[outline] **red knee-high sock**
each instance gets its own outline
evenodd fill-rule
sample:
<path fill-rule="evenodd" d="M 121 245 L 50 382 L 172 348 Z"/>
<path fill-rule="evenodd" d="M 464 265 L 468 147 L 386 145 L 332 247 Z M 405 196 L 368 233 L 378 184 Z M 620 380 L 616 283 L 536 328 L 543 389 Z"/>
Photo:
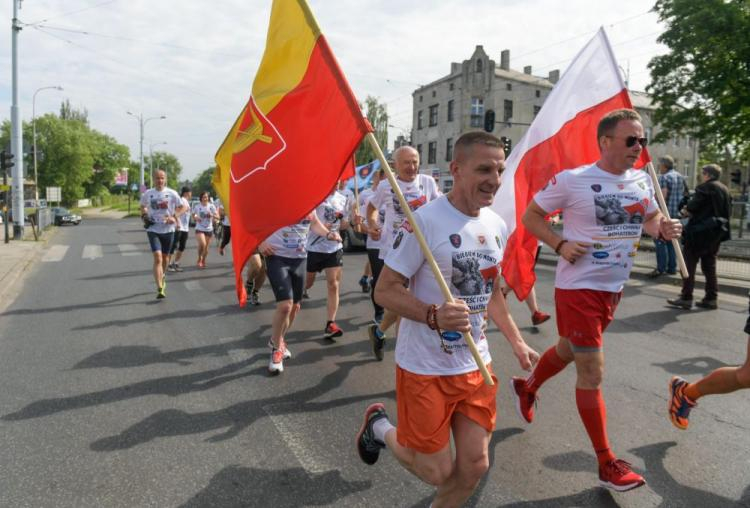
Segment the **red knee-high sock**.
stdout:
<path fill-rule="evenodd" d="M 579 413 L 596 453 L 599 464 L 602 465 L 607 462 L 616 458 L 610 449 L 606 428 L 606 407 L 600 389 L 589 390 L 583 389 L 576 389 L 576 401 Z"/>
<path fill-rule="evenodd" d="M 567 366 L 567 363 L 558 356 L 555 346 L 552 346 L 543 354 L 539 360 L 535 369 L 526 381 L 526 389 L 534 394 L 545 381 L 557 374 Z"/>

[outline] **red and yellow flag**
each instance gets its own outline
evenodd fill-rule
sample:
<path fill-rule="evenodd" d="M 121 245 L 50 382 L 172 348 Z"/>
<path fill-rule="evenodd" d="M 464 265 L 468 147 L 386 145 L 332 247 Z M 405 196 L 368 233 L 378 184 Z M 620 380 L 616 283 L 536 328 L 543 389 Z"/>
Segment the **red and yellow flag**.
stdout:
<path fill-rule="evenodd" d="M 213 181 L 224 202 L 229 202 L 234 262 L 238 297 L 242 307 L 247 302 L 242 278 L 242 268 L 259 243 L 279 228 L 295 223 L 314 208 L 327 196 L 350 163 L 353 152 L 364 137 L 372 128 L 363 116 L 356 100 L 305 0 L 273 0 L 265 52 L 252 88 L 252 94 L 216 155 L 217 167 Z"/>

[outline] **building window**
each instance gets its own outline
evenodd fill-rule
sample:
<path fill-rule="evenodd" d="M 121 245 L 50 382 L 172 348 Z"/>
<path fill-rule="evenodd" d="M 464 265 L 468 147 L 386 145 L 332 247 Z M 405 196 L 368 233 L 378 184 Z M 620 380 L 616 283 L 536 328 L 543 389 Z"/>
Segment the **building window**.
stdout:
<path fill-rule="evenodd" d="M 476 62 L 476 71 L 477 73 L 481 73 L 483 70 L 483 62 L 481 59 L 477 59 Z"/>
<path fill-rule="evenodd" d="M 436 97 L 436 92 L 434 89 L 432 92 L 432 96 L 433 98 Z"/>
<path fill-rule="evenodd" d="M 690 174 L 690 171 L 692 167 L 692 161 L 690 160 L 685 160 L 684 165 L 684 170 L 683 174 L 686 175 Z"/>
<path fill-rule="evenodd" d="M 452 138 L 448 138 L 446 141 L 446 155 L 445 159 L 446 161 L 450 161 L 452 160 L 453 148 L 453 142 Z"/>
<path fill-rule="evenodd" d="M 506 86 L 506 90 L 508 91 L 512 91 L 512 85 L 511 83 L 507 83 Z"/>
<path fill-rule="evenodd" d="M 449 86 L 449 91 L 453 91 L 454 89 L 454 83 L 450 83 Z"/>
<path fill-rule="evenodd" d="M 536 117 L 540 111 L 541 110 L 541 106 L 534 105 L 533 108 L 533 116 Z"/>
<path fill-rule="evenodd" d="M 506 99 L 505 101 L 504 99 L 504 121 L 509 121 L 513 116 L 513 101 L 511 100 Z"/>
<path fill-rule="evenodd" d="M 428 142 L 428 164 L 434 164 L 436 163 L 437 155 L 437 142 Z"/>
<path fill-rule="evenodd" d="M 438 106 L 437 104 L 435 105 L 431 105 L 429 108 L 429 126 L 437 126 L 438 122 Z"/>
<path fill-rule="evenodd" d="M 535 93 L 535 95 L 538 99 L 541 95 L 540 90 L 536 90 Z"/>
<path fill-rule="evenodd" d="M 445 180 L 443 183 L 443 193 L 447 193 L 450 192 L 453 186 L 453 180 Z"/>
<path fill-rule="evenodd" d="M 474 96 L 471 100 L 471 114 L 470 127 L 482 127 L 483 123 L 484 108 L 483 99 Z"/>
<path fill-rule="evenodd" d="M 418 144 L 416 148 L 417 150 L 420 161 L 422 160 L 422 144 Z"/>
<path fill-rule="evenodd" d="M 454 100 L 449 100 L 447 104 L 447 121 L 451 123 L 454 119 Z"/>
<path fill-rule="evenodd" d="M 417 128 L 418 130 L 423 128 L 423 112 L 424 111 L 420 110 L 417 115 Z"/>
<path fill-rule="evenodd" d="M 423 97 L 421 94 L 419 97 L 419 102 L 421 103 L 423 101 Z"/>

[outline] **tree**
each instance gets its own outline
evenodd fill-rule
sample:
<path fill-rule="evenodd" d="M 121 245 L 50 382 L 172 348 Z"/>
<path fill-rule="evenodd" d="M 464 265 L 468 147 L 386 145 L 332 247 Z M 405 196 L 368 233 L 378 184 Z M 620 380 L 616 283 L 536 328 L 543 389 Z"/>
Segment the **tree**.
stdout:
<path fill-rule="evenodd" d="M 193 180 L 192 185 L 192 191 L 194 196 L 199 196 L 200 192 L 207 191 L 212 194 L 215 194 L 211 183 L 213 174 L 216 168 L 215 166 L 211 166 L 202 172 Z"/>
<path fill-rule="evenodd" d="M 181 164 L 176 156 L 170 153 L 163 151 L 153 152 L 153 160 L 147 160 L 146 171 L 150 170 L 162 169 L 166 171 L 167 175 L 167 186 L 174 189 L 177 188 L 182 170 Z M 145 178 L 149 183 L 151 180 L 151 176 Z"/>
<path fill-rule="evenodd" d="M 63 120 L 77 121 L 82 123 L 88 127 L 88 112 L 85 108 L 81 111 L 73 108 L 70 103 L 71 102 L 67 99 L 61 103 L 59 118 Z"/>
<path fill-rule="evenodd" d="M 384 153 L 387 153 L 388 143 L 388 115 L 386 105 L 378 102 L 377 97 L 367 96 L 365 100 L 366 116 L 374 130 L 374 135 Z M 365 139 L 360 145 L 355 153 L 356 161 L 358 165 L 365 164 L 375 159 L 377 156 Z M 359 108 L 363 109 L 361 103 Z"/>
<path fill-rule="evenodd" d="M 704 144 L 721 146 L 732 145 L 741 153 L 750 156 L 750 37 L 750 4 L 745 0 L 657 0 L 654 10 L 668 29 L 657 39 L 670 49 L 669 53 L 652 58 L 648 66 L 651 72 L 651 81 L 646 90 L 654 96 L 657 108 L 653 119 L 663 128 L 656 140 L 663 140 L 677 133 L 686 133 L 700 138 Z"/>

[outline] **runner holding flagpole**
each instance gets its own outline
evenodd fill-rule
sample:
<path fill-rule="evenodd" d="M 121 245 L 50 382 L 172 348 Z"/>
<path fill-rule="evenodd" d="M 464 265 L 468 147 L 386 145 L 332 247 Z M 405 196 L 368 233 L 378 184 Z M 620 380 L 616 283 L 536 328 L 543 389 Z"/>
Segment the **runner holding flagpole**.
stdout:
<path fill-rule="evenodd" d="M 429 266 L 447 303 L 454 303 L 454 298 L 426 242 L 423 234 L 415 221 L 410 207 L 402 193 L 394 175 L 374 135 L 370 132 L 365 135 L 365 139 L 370 145 L 380 162 L 394 194 L 397 198 L 407 220 L 411 227 Z M 463 332 L 463 337 L 466 342 L 486 384 L 493 385 L 494 383 L 488 369 L 484 363 L 470 332 Z"/>

